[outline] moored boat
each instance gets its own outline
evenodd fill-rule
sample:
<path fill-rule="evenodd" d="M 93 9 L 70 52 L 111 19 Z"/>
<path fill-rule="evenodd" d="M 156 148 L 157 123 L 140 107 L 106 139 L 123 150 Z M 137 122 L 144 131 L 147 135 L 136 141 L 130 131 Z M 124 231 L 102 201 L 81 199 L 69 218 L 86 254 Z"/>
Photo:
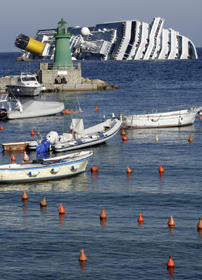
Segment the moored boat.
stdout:
<path fill-rule="evenodd" d="M 139 129 L 148 128 L 157 128 L 176 127 L 192 125 L 194 121 L 197 114 L 199 114 L 202 109 L 202 107 L 190 107 L 192 108 L 173 111 L 157 113 L 148 114 L 136 115 L 128 115 L 120 114 L 119 118 L 122 120 L 124 129 L 125 128 L 135 128 Z"/>
<path fill-rule="evenodd" d="M 1 143 L 4 150 L 5 151 L 18 151 L 22 150 L 22 151 L 26 149 L 27 145 L 32 141 L 34 140 L 26 140 L 28 141 L 23 141 L 9 142 Z"/>
<path fill-rule="evenodd" d="M 0 184 L 9 183 L 17 183 L 28 182 L 49 180 L 66 178 L 67 177 L 79 174 L 79 173 L 84 172 L 87 166 L 88 160 L 92 157 L 93 153 L 92 151 L 82 151 L 80 152 L 61 156 L 53 158 L 35 160 L 31 162 L 25 163 L 26 162 L 20 163 L 15 163 L 0 165 Z"/>
<path fill-rule="evenodd" d="M 15 96 L 12 98 L 8 98 L 8 95 L 4 95 L 4 99 L 0 100 L 3 104 L 3 102 L 7 102 L 9 109 L 8 107 L 7 114 L 7 119 L 15 119 L 32 118 L 46 116 L 53 115 L 62 112 L 64 109 L 64 104 L 63 102 L 49 101 L 40 101 L 30 100 L 22 104 L 19 99 L 16 99 Z"/>
<path fill-rule="evenodd" d="M 16 96 L 34 96 L 39 95 L 42 90 L 46 90 L 45 89 L 44 85 L 39 83 L 37 79 L 35 74 L 25 73 L 21 73 L 17 78 L 17 82 L 16 84 L 12 84 L 6 85 L 6 91 L 11 93 L 15 95 Z"/>
<path fill-rule="evenodd" d="M 52 149 L 56 152 L 58 152 L 76 149 L 83 148 L 103 143 L 104 142 L 115 136 L 120 129 L 122 125 L 122 121 L 118 120 L 113 113 L 110 119 L 103 120 L 102 122 L 88 128 L 84 129 L 83 118 L 73 118 L 74 114 L 79 112 L 73 112 L 72 117 L 72 121 L 70 127 L 71 133 L 64 133 L 58 136 L 58 132 L 52 131 L 46 135 L 46 139 L 42 143 L 38 145 L 37 141 L 30 142 L 28 146 L 29 149 L 37 150 L 37 153 L 43 153 L 48 149 Z"/>

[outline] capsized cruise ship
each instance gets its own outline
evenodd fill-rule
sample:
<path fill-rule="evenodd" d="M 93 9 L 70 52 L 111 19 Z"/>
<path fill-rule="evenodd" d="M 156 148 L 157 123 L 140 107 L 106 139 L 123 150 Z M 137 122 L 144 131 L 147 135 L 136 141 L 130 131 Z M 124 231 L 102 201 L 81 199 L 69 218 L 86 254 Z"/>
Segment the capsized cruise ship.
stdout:
<path fill-rule="evenodd" d="M 93 27 L 73 27 L 69 28 L 71 32 L 70 45 L 72 56 L 73 59 L 82 60 L 139 60 L 162 59 L 197 59 L 198 57 L 196 49 L 192 41 L 188 38 L 171 28 L 167 29 L 162 28 L 165 20 L 156 16 L 150 24 L 136 20 L 130 20 L 115 22 L 110 22 L 99 24 Z M 29 37 L 21 34 L 16 38 L 15 45 L 23 50 L 22 59 L 54 59 L 55 41 L 54 34 L 56 33 L 56 29 L 47 29 L 45 30 L 39 30 L 34 39 L 30 38 L 32 47 L 34 40 L 41 42 L 43 46 L 42 50 L 37 46 L 40 51 L 32 50 L 29 46 Z"/>

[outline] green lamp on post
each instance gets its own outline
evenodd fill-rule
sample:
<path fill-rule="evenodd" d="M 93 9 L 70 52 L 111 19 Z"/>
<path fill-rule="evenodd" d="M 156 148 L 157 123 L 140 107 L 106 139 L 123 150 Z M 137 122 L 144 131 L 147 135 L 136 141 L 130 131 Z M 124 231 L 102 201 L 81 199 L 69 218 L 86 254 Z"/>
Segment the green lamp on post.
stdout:
<path fill-rule="evenodd" d="M 58 69 L 64 69 L 68 68 L 73 67 L 72 59 L 71 57 L 70 42 L 69 42 L 71 35 L 68 31 L 68 29 L 66 25 L 66 23 L 62 18 L 60 22 L 58 22 L 57 34 L 54 35 L 55 39 L 56 39 L 55 48 L 54 63 L 54 67 Z"/>

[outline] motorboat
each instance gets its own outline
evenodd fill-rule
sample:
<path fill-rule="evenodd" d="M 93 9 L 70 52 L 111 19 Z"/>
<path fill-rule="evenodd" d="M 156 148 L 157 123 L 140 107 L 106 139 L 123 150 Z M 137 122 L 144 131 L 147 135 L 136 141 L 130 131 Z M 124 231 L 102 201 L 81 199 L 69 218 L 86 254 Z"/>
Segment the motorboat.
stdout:
<path fill-rule="evenodd" d="M 70 154 L 52 158 L 44 159 L 37 159 L 30 162 L 15 163 L 0 165 L 0 184 L 8 183 L 12 183 L 16 184 L 17 183 L 38 181 L 51 180 L 56 179 L 60 179 L 75 175 L 85 171 L 88 162 L 91 158 L 94 152 L 90 151 L 81 151 L 81 152 Z"/>
<path fill-rule="evenodd" d="M 45 89 L 44 85 L 39 83 L 37 79 L 35 74 L 25 73 L 21 73 L 18 77 L 17 75 L 17 80 L 16 84 L 12 84 L 6 85 L 6 91 L 11 93 L 15 95 L 16 96 L 34 96 L 39 95 L 42 90 L 46 90 Z"/>
<path fill-rule="evenodd" d="M 12 98 L 8 97 L 8 95 L 5 95 L 0 101 L 1 103 L 5 102 L 7 103 L 9 108 L 7 111 L 7 118 L 10 119 L 18 119 L 27 118 L 40 117 L 44 116 L 53 115 L 62 112 L 64 109 L 64 103 L 62 102 L 42 101 L 40 101 L 30 100 L 22 104 L 19 99 L 16 99 L 15 96 Z"/>
<path fill-rule="evenodd" d="M 122 125 L 122 121 L 120 121 L 113 113 L 111 119 L 105 119 L 105 115 L 102 122 L 85 129 L 84 130 L 83 117 L 75 117 L 75 114 L 79 114 L 83 111 L 79 110 L 71 112 L 72 120 L 70 127 L 70 133 L 63 133 L 62 135 L 58 135 L 58 133 L 54 131 L 48 133 L 45 140 L 39 145 L 37 141 L 33 141 L 28 144 L 28 148 L 32 150 L 36 149 L 37 153 L 43 153 L 49 149 L 58 152 L 66 151 L 76 149 L 83 148 L 103 143 L 104 142 L 115 136 L 120 129 Z"/>
<path fill-rule="evenodd" d="M 120 114 L 118 118 L 122 120 L 124 129 L 125 128 L 135 128 L 139 129 L 148 128 L 159 128 L 174 127 L 178 127 L 192 125 L 194 121 L 197 114 L 199 114 L 202 109 L 202 107 L 190 107 L 192 108 L 165 112 L 148 114 L 136 115 L 126 115 Z"/>

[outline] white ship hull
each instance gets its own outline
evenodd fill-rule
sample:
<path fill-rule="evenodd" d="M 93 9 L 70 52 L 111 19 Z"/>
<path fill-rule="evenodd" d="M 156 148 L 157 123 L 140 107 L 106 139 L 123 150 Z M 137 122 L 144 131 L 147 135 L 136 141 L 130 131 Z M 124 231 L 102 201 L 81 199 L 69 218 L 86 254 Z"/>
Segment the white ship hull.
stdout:
<path fill-rule="evenodd" d="M 121 114 L 120 118 L 122 119 L 123 123 L 123 127 L 128 128 L 135 128 L 139 129 L 148 128 L 156 128 L 173 127 L 177 127 L 191 125 L 194 121 L 197 114 L 200 113 L 201 107 L 195 108 L 197 107 L 193 107 L 189 109 L 176 111 L 160 113 L 151 114 L 135 115 L 123 115 Z"/>

